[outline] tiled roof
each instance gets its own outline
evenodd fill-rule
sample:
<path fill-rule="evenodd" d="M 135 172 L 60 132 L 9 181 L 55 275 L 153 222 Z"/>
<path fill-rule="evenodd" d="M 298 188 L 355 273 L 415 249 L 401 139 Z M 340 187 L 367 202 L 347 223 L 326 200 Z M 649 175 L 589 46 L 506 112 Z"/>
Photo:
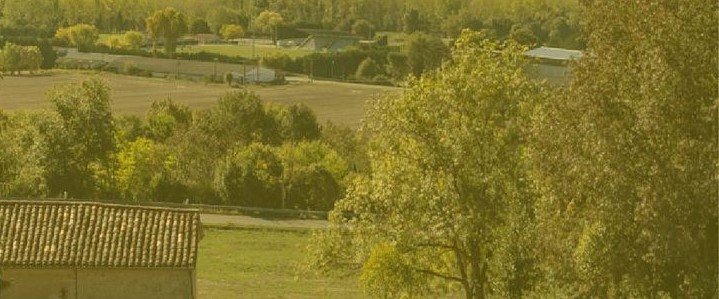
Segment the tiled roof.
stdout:
<path fill-rule="evenodd" d="M 194 267 L 197 254 L 197 245 L 200 235 L 200 219 L 198 211 L 192 210 L 129 206 L 86 202 L 9 201 L 0 201 L 0 266 L 35 267 Z"/>
<path fill-rule="evenodd" d="M 583 57 L 582 51 L 557 48 L 543 47 L 539 47 L 525 52 L 526 56 L 544 59 L 563 60 L 575 60 L 579 59 Z"/>

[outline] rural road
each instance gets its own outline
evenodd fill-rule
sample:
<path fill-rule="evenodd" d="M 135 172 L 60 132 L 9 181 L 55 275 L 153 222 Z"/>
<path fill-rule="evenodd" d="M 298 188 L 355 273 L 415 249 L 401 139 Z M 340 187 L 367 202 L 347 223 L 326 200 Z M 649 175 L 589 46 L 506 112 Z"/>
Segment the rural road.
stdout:
<path fill-rule="evenodd" d="M 326 220 L 303 220 L 299 219 L 279 220 L 272 220 L 255 217 L 240 215 L 230 215 L 208 214 L 203 213 L 201 216 L 201 222 L 206 225 L 225 225 L 243 227 L 250 227 L 255 228 L 259 227 L 266 228 L 309 229 L 322 229 L 327 227 L 328 223 Z"/>

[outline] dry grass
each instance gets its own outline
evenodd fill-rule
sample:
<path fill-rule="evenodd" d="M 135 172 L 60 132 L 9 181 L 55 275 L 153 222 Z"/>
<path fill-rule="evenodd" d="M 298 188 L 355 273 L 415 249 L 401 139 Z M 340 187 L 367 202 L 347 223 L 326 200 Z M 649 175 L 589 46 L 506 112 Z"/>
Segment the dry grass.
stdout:
<path fill-rule="evenodd" d="M 218 97 L 233 89 L 221 84 L 208 84 L 185 81 L 176 81 L 165 79 L 135 77 L 105 73 L 66 71 L 55 70 L 44 76 L 6 77 L 0 81 L 0 109 L 6 111 L 31 110 L 49 106 L 44 94 L 54 86 L 76 82 L 93 77 L 98 77 L 107 82 L 112 89 L 113 109 L 118 114 L 144 115 L 153 100 L 170 97 L 176 101 L 196 109 L 204 109 L 214 105 Z M 328 121 L 356 126 L 363 117 L 365 102 L 387 92 L 398 92 L 397 88 L 329 82 L 316 82 L 314 83 L 294 83 L 276 86 L 250 86 L 249 89 L 255 92 L 266 102 L 283 104 L 304 103 L 314 110 L 321 122 Z"/>

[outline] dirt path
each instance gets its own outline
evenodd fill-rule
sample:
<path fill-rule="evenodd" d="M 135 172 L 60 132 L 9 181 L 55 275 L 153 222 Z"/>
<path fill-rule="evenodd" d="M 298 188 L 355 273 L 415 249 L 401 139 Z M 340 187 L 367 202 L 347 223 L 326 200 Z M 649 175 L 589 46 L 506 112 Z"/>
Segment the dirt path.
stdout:
<path fill-rule="evenodd" d="M 327 227 L 328 223 L 326 220 L 271 220 L 249 216 L 233 215 L 201 214 L 201 222 L 206 225 L 221 226 L 227 225 L 232 226 L 257 228 L 258 227 L 296 229 L 322 229 Z"/>

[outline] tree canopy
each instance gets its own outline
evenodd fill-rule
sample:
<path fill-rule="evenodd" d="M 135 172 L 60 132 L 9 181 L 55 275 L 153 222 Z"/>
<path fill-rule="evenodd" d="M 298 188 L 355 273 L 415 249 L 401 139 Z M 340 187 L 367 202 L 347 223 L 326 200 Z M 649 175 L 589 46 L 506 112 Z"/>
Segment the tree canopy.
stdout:
<path fill-rule="evenodd" d="M 184 14 L 171 7 L 170 7 L 156 11 L 149 17 L 146 20 L 146 24 L 147 32 L 153 40 L 153 48 L 157 41 L 161 39 L 164 43 L 164 46 L 166 53 L 174 53 L 176 48 L 176 43 L 178 38 L 187 33 L 188 29 L 187 18 Z"/>

